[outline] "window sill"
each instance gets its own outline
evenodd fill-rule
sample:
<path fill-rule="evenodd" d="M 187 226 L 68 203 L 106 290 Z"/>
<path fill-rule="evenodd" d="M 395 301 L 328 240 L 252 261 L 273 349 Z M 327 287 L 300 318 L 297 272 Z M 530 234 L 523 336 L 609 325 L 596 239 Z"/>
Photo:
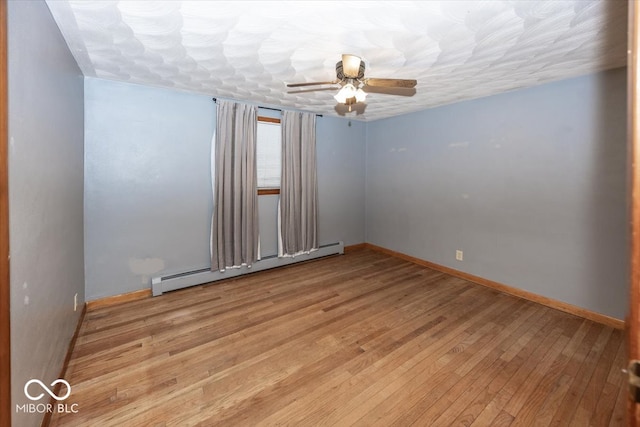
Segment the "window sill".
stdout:
<path fill-rule="evenodd" d="M 261 188 L 263 189 L 258 189 L 258 195 L 279 195 L 280 193 L 280 189 L 278 188 Z"/>

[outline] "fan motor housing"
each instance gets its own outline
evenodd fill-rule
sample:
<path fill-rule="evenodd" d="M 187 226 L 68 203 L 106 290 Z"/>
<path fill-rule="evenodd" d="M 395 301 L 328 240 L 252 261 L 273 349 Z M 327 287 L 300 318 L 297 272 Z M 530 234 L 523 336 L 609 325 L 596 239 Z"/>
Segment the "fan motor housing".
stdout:
<path fill-rule="evenodd" d="M 342 61 L 338 61 L 336 64 L 336 74 L 337 78 L 339 81 L 343 81 L 350 78 L 358 80 L 360 80 L 364 79 L 365 69 L 365 65 L 364 61 L 361 61 L 360 64 L 358 75 L 354 77 L 348 77 L 344 75 L 343 66 L 343 65 Z"/>

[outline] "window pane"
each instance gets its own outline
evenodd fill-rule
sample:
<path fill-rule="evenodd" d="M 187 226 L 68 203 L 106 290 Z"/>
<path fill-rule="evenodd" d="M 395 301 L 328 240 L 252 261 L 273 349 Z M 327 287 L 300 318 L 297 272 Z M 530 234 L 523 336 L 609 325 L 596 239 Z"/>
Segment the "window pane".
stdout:
<path fill-rule="evenodd" d="M 280 188 L 281 162 L 281 129 L 280 124 L 264 122 L 258 122 L 257 127 L 257 145 L 256 149 L 257 175 L 257 182 L 258 188 Z"/>

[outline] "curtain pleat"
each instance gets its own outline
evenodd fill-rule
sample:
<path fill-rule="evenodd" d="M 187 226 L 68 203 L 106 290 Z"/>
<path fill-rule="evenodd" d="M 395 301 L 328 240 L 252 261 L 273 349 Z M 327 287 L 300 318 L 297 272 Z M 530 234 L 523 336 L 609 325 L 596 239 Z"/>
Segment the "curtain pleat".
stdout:
<path fill-rule="evenodd" d="M 281 119 L 282 137 L 282 165 L 279 216 L 279 256 L 294 256 L 299 254 L 308 253 L 318 248 L 317 229 L 318 206 L 317 197 L 317 189 L 315 121 L 316 114 L 284 111 Z"/>
<path fill-rule="evenodd" d="M 217 100 L 217 119 L 215 139 L 215 154 L 212 165 L 214 177 L 214 196 L 211 241 L 211 270 L 215 271 L 252 264 L 259 259 L 258 250 L 259 245 L 256 160 L 257 107 L 227 101 Z"/>

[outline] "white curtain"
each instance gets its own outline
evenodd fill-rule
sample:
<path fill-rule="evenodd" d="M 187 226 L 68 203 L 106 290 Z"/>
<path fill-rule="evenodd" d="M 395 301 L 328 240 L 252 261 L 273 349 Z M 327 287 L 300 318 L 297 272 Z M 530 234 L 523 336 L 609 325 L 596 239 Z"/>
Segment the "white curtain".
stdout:
<path fill-rule="evenodd" d="M 316 114 L 287 111 L 283 111 L 281 122 L 282 134 L 282 165 L 278 228 L 279 240 L 279 256 L 294 256 L 310 252 L 318 249 L 317 228 L 318 207 L 316 161 Z"/>
<path fill-rule="evenodd" d="M 214 197 L 211 236 L 211 271 L 223 271 L 227 268 L 235 268 L 245 265 L 249 266 L 259 259 L 258 209 L 256 167 L 256 147 L 257 107 L 221 100 L 217 100 L 217 120 L 212 159 L 212 172 Z"/>

